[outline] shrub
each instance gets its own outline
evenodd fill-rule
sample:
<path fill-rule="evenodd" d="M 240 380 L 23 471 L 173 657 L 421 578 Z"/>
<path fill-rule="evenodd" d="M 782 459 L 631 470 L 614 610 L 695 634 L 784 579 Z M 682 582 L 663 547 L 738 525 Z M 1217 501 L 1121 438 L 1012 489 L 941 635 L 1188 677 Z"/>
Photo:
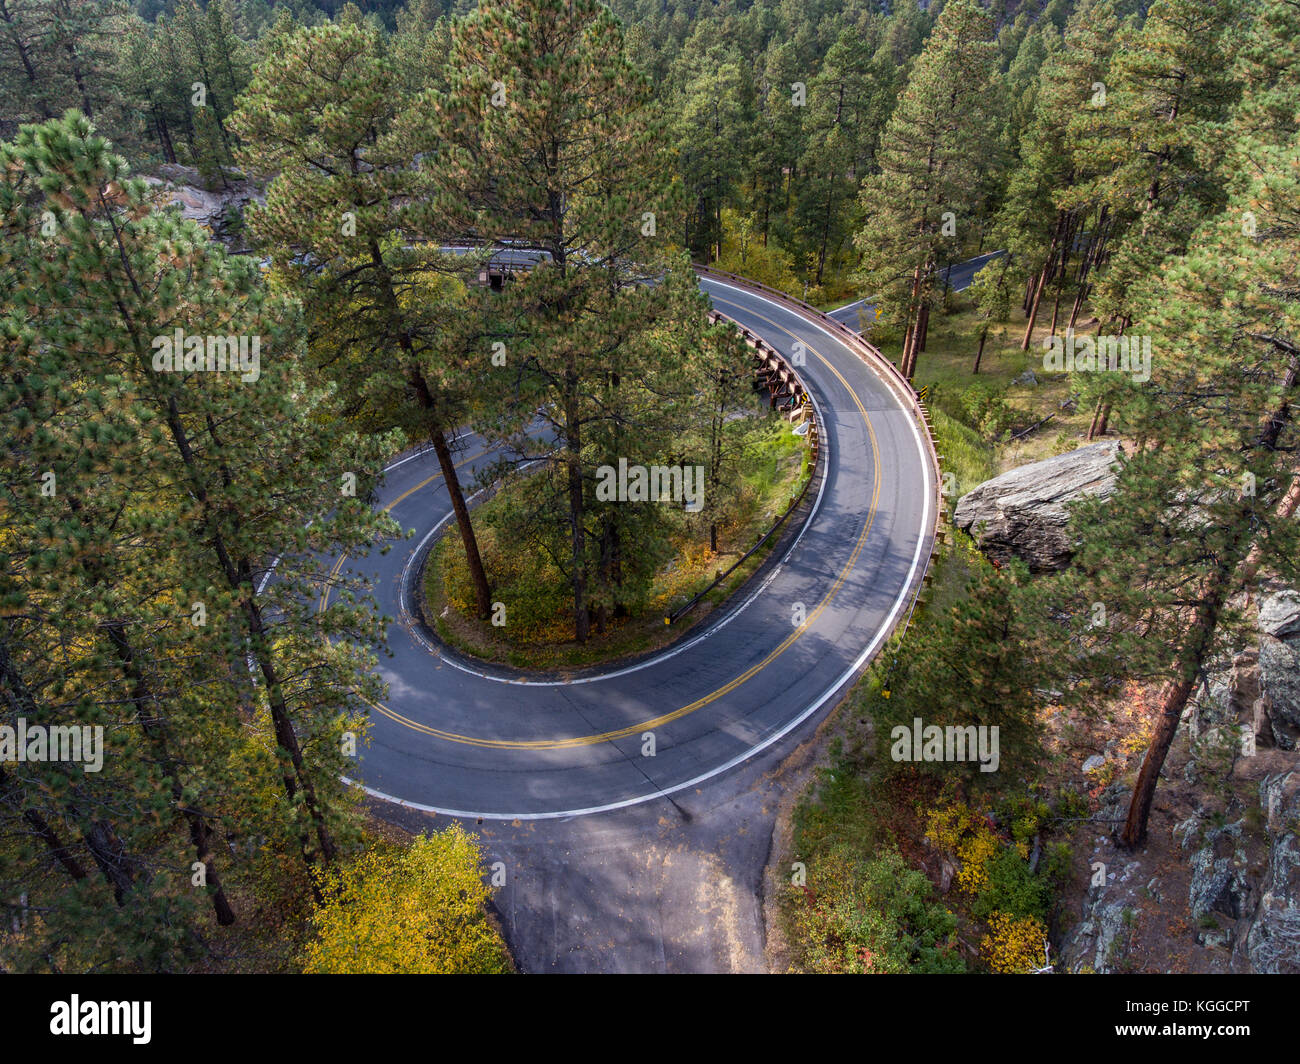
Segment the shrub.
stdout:
<path fill-rule="evenodd" d="M 1044 945 L 1047 929 L 1037 917 L 1017 918 L 1003 912 L 994 912 L 989 920 L 989 932 L 980 941 L 980 956 L 994 972 L 1005 974 L 1024 974 L 1044 966 L 1047 960 Z"/>
<path fill-rule="evenodd" d="M 488 922 L 484 908 L 491 891 L 481 879 L 476 838 L 455 823 L 445 831 L 417 838 L 406 848 L 381 844 L 321 879 L 324 898 L 311 917 L 316 936 L 306 947 L 303 970 L 308 973 L 421 974 L 501 973 L 509 970 L 504 944 Z"/>
<path fill-rule="evenodd" d="M 975 915 L 982 916 L 998 911 L 1020 918 L 1035 917 L 1041 919 L 1046 918 L 1050 902 L 1050 892 L 1043 878 L 1030 872 L 1028 864 L 1013 847 L 1003 847 L 986 863 L 987 885 L 973 909 Z"/>
<path fill-rule="evenodd" d="M 791 932 L 805 969 L 823 973 L 958 973 L 967 970 L 956 948 L 956 918 L 939 903 L 927 878 L 912 868 L 892 849 L 870 859 L 859 858 L 848 847 L 838 847 L 809 861 L 806 887 L 791 887 Z"/>
<path fill-rule="evenodd" d="M 969 385 L 962 393 L 962 406 L 967 423 L 991 440 L 999 438 L 1014 424 L 1016 413 L 1003 399 L 1002 394 L 983 382 Z"/>

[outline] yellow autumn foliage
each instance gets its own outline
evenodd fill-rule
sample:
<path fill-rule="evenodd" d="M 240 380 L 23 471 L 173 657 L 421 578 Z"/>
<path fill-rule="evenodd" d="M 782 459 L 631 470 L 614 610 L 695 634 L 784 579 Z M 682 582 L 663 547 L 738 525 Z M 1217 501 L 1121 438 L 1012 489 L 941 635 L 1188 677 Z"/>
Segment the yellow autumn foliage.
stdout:
<path fill-rule="evenodd" d="M 954 803 L 933 809 L 928 814 L 925 835 L 940 851 L 955 854 L 961 837 L 968 830 L 971 818 L 971 812 L 968 807 L 960 803 Z"/>
<path fill-rule="evenodd" d="M 311 916 L 315 936 L 305 949 L 304 972 L 316 974 L 454 974 L 501 973 L 509 970 L 504 944 L 487 920 L 484 907 L 492 891 L 482 880 L 477 837 L 454 824 L 443 832 L 420 837 L 406 848 L 384 845 L 369 850 L 323 880 L 324 899 Z"/>
<path fill-rule="evenodd" d="M 957 853 L 961 866 L 956 878 L 958 888 L 974 896 L 990 885 L 988 864 L 999 851 L 1000 843 L 996 835 L 985 824 L 981 824 L 964 839 L 958 847 Z"/>
<path fill-rule="evenodd" d="M 975 895 L 989 885 L 988 864 L 999 851 L 1000 841 L 985 819 L 965 804 L 957 802 L 931 811 L 927 820 L 926 837 L 940 850 L 956 857 L 960 866 L 956 879 L 957 887 L 969 895 Z"/>
<path fill-rule="evenodd" d="M 989 931 L 980 941 L 980 955 L 994 972 L 1005 974 L 1023 974 L 1042 967 L 1046 964 L 1044 944 L 1047 934 L 1045 925 L 1036 917 L 1017 918 L 1004 912 L 993 912 L 988 920 Z"/>

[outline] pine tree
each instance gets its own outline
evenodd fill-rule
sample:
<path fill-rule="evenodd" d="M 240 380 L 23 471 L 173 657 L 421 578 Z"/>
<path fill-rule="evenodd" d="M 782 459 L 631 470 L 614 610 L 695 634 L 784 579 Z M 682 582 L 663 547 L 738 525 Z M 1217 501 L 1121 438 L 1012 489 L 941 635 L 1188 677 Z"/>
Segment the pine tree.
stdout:
<path fill-rule="evenodd" d="M 676 106 L 673 138 L 680 147 L 679 169 L 693 206 L 687 218 L 684 243 L 697 258 L 707 262 L 721 254 L 723 208 L 735 203 L 744 169 L 751 154 L 755 116 L 755 92 L 748 67 L 736 52 L 715 50 L 702 57 L 685 84 Z M 779 97 L 782 87 L 773 85 L 772 94 Z M 769 106 L 781 107 L 781 103 L 769 101 Z"/>
<path fill-rule="evenodd" d="M 16 119 L 54 117 L 55 105 L 50 96 L 53 85 L 53 71 L 48 52 L 48 9 L 38 0 L 0 0 L 0 46 L 4 60 L 0 64 L 0 84 L 7 109 L 11 106 L 23 108 L 11 116 Z"/>
<path fill-rule="evenodd" d="M 398 122 L 410 101 L 402 97 L 394 66 L 380 55 L 378 35 L 356 26 L 328 25 L 302 30 L 282 42 L 275 60 L 261 65 L 232 125 L 247 145 L 240 158 L 258 172 L 273 174 L 265 205 L 248 210 L 250 228 L 305 300 L 319 342 L 315 346 L 319 363 L 349 394 L 362 400 L 365 422 L 380 428 L 401 427 L 411 440 L 428 439 L 434 446 L 467 551 L 480 617 L 489 616 L 492 600 L 449 440 L 467 414 L 462 384 L 443 362 L 440 334 L 449 314 L 438 298 L 437 241 L 447 230 L 435 231 L 417 218 L 413 202 L 422 195 L 414 159 L 419 149 Z"/>
<path fill-rule="evenodd" d="M 1104 254 L 1115 217 L 1099 193 L 1079 194 L 1078 188 L 1092 188 L 1103 172 L 1100 162 L 1078 146 L 1081 128 L 1107 99 L 1105 83 L 1121 22 L 1121 6 L 1113 0 L 1086 0 L 1071 14 L 1060 43 L 1050 48 L 1041 69 L 1033 116 L 1020 142 L 1020 159 L 1009 180 L 1006 196 L 995 227 L 999 240 L 1008 250 L 1010 266 L 1027 289 L 1025 298 L 1026 326 L 1020 347 L 1028 351 L 1044 294 L 1055 281 L 1057 302 L 1053 312 L 1053 336 L 1056 331 L 1060 301 L 1069 272 L 1071 256 L 1085 231 L 1088 237 L 1075 277 L 1079 290 L 1068 324 L 1073 328 L 1083 304 L 1092 270 Z"/>
<path fill-rule="evenodd" d="M 934 270 L 983 205 L 971 193 L 979 184 L 978 171 L 987 164 L 989 125 L 987 121 L 988 88 L 995 55 L 989 18 L 975 0 L 954 0 L 946 5 L 885 130 L 878 155 L 880 172 L 863 183 L 860 206 L 867 220 L 854 241 L 864 258 L 860 279 L 863 289 L 880 304 L 885 319 L 906 330 L 900 369 L 911 380 L 922 345 L 934 286 Z"/>
<path fill-rule="evenodd" d="M 124 5 L 113 0 L 5 0 L 0 6 L 0 89 L 4 90 L 6 112 L 13 118 L 49 118 L 68 107 L 76 107 L 93 117 L 105 103 L 111 103 L 112 61 L 110 42 L 117 22 L 124 13 Z"/>
<path fill-rule="evenodd" d="M 1077 527 L 1085 545 L 1077 561 L 1079 597 L 1104 604 L 1113 620 L 1092 642 L 1104 673 L 1162 680 L 1151 743 L 1135 787 L 1122 837 L 1129 846 L 1143 842 L 1159 774 L 1184 709 L 1207 663 L 1243 635 L 1242 616 L 1233 599 L 1262 570 L 1292 581 L 1299 577 L 1300 533 L 1292 516 L 1300 497 L 1300 479 L 1291 456 L 1297 437 L 1294 409 L 1300 372 L 1299 304 L 1296 272 L 1300 253 L 1300 139 L 1262 154 L 1263 171 L 1222 216 L 1202 229 L 1186 255 L 1169 259 L 1159 275 L 1132 295 L 1135 323 L 1161 344 L 1151 385 L 1117 388 L 1115 401 L 1135 437 L 1135 451 L 1122 467 L 1116 496 L 1108 503 L 1081 506 Z M 1260 215 L 1258 228 L 1243 219 L 1248 209 Z M 1113 547 L 1123 542 L 1122 559 Z"/>
<path fill-rule="evenodd" d="M 396 12 L 396 31 L 390 40 L 390 55 L 398 76 L 402 80 L 402 93 L 410 98 L 430 86 L 445 90 L 447 85 L 444 69 L 450 48 L 450 20 L 444 17 L 444 4 L 439 0 L 415 0 Z"/>
<path fill-rule="evenodd" d="M 1077 116 L 1071 126 L 1076 153 L 1085 154 L 1096 167 L 1091 180 L 1079 180 L 1059 198 L 1066 207 L 1097 200 L 1108 210 L 1107 246 L 1091 290 L 1097 315 L 1124 333 L 1133 318 L 1126 299 L 1140 281 L 1151 276 L 1167 256 L 1181 254 L 1196 227 L 1221 209 L 1226 199 L 1225 140 L 1216 130 L 1234 109 L 1240 90 L 1231 77 L 1241 5 L 1200 0 L 1164 0 L 1153 5 L 1141 28 L 1131 22 L 1119 39 L 1104 85 L 1104 105 Z M 1100 388 L 1085 388 L 1084 395 L 1096 402 L 1089 438 L 1106 432 L 1113 400 L 1103 380 Z"/>
<path fill-rule="evenodd" d="M 862 177 L 872 168 L 876 145 L 883 125 L 882 112 L 875 108 L 879 91 L 872 81 L 871 46 L 855 32 L 845 31 L 830 49 L 810 90 L 806 137 L 808 146 L 800 162 L 801 180 L 798 212 L 805 242 L 817 257 L 813 283 L 821 286 L 828 258 L 836 256 L 846 240 L 857 190 Z"/>
<path fill-rule="evenodd" d="M 790 204 L 791 185 L 797 166 L 802 137 L 802 108 L 794 104 L 793 88 L 804 78 L 806 72 L 799 70 L 793 44 L 787 41 L 772 45 L 765 54 L 756 87 L 755 139 L 746 182 L 749 189 L 747 200 L 765 248 L 774 228 L 779 242 L 790 234 L 784 220 Z"/>
<path fill-rule="evenodd" d="M 103 747 L 98 768 L 28 762 L 12 773 L 0 772 L 0 803 L 39 849 L 0 854 L 0 880 L 15 883 L 42 916 L 20 948 L 19 966 L 56 964 L 55 955 L 79 967 L 139 963 L 151 969 L 169 969 L 196 946 L 185 891 L 178 890 L 180 853 L 168 832 L 176 821 L 188 826 L 220 923 L 234 920 L 209 846 L 212 821 L 186 792 L 162 687 L 176 641 L 164 639 L 174 582 L 156 557 L 171 527 L 141 496 L 141 486 L 152 486 L 152 441 L 141 431 L 132 388 L 118 377 L 82 373 L 76 336 L 88 327 L 83 314 L 51 294 L 71 276 L 59 255 L 57 216 L 34 194 L 36 159 L 53 160 L 21 142 L 0 149 L 6 181 L 0 188 L 3 359 L 0 363 L 0 414 L 6 426 L 0 464 L 0 594 L 5 604 L 0 644 L 4 724 L 103 729 Z M 88 923 L 87 908 L 101 910 Z"/>
<path fill-rule="evenodd" d="M 1008 320 L 1011 306 L 1010 270 L 1008 257 L 1003 255 L 981 268 L 975 275 L 968 291 L 968 296 L 974 304 L 982 323 L 978 347 L 972 369 L 972 374 L 978 374 L 990 325 L 995 322 L 1004 322 Z"/>
<path fill-rule="evenodd" d="M 1094 186 L 1120 220 L 1131 219 L 1098 280 L 1096 298 L 1099 311 L 1116 321 L 1131 318 L 1124 296 L 1140 278 L 1152 275 L 1166 256 L 1181 254 L 1196 226 L 1224 207 L 1223 145 L 1213 128 L 1234 110 L 1240 91 L 1231 78 L 1239 4 L 1214 0 L 1156 0 L 1142 26 L 1125 34 L 1116 50 L 1106 83 L 1106 103 L 1076 131 L 1081 133 L 1076 151 L 1087 152 L 1098 168 L 1095 180 L 1072 193 L 1072 197 L 1088 196 Z"/>
<path fill-rule="evenodd" d="M 207 622 L 190 635 L 188 662 L 201 668 L 205 711 L 232 731 L 244 711 L 264 720 L 287 801 L 286 813 L 308 862 L 329 863 L 338 851 L 337 834 L 349 830 L 340 779 L 348 763 L 338 735 L 361 724 L 361 696 L 379 694 L 358 643 L 378 641 L 379 629 L 370 609 L 344 600 L 317 617 L 313 590 L 326 576 L 318 556 L 367 549 L 392 528 L 345 487 L 381 464 L 384 440 L 365 446 L 313 416 L 327 400 L 303 382 L 297 367 L 298 321 L 294 306 L 265 297 L 254 262 L 228 258 L 193 225 L 170 213 L 151 213 L 146 185 L 132 178 L 85 118 L 70 114 L 60 121 L 23 129 L 14 150 L 29 183 L 39 187 L 55 233 L 28 285 L 26 298 L 40 309 L 41 342 L 55 345 L 97 385 L 125 382 L 151 459 L 144 470 L 115 464 L 120 485 L 139 475 L 164 528 L 157 554 L 168 561 L 162 580 L 171 601 L 173 634 L 191 604 L 203 604 Z M 243 353 L 236 372 L 158 361 L 179 328 L 186 338 L 229 337 Z M 141 691 L 140 678 L 162 665 L 148 655 L 147 639 L 117 657 L 141 713 L 172 689 L 160 683 L 154 696 Z M 182 718 L 176 741 L 187 751 L 202 748 L 194 704 L 168 707 Z"/>
<path fill-rule="evenodd" d="M 1300 125 L 1300 112 L 1297 108 L 1300 87 L 1300 8 L 1286 0 L 1268 0 L 1256 6 L 1239 49 L 1233 78 L 1242 85 L 1242 101 L 1222 130 L 1233 148 L 1233 159 L 1225 168 L 1228 173 L 1238 175 L 1238 184 L 1248 183 L 1261 169 L 1251 156 L 1258 149 L 1287 143 Z"/>
<path fill-rule="evenodd" d="M 1042 754 L 1038 711 L 1043 700 L 1034 687 L 1048 687 L 1056 671 L 1051 647 L 1044 641 L 1050 634 L 1023 566 L 1017 565 L 1000 571 L 978 558 L 958 601 L 944 610 L 925 613 L 914 620 L 906 652 L 879 666 L 878 680 L 868 687 L 879 755 L 887 758 L 899 726 L 912 735 L 915 718 L 920 717 L 924 726 L 997 728 L 997 767 L 983 772 L 972 754 L 964 765 L 940 762 L 930 769 L 914 748 L 911 755 L 920 771 L 959 772 L 967 786 L 994 786 L 997 781 L 1025 776 Z M 1033 687 L 1023 681 L 1028 674 L 1037 677 Z"/>
<path fill-rule="evenodd" d="M 541 477 L 554 489 L 565 526 L 564 567 L 573 592 L 574 638 L 583 643 L 590 631 L 591 588 L 606 565 L 593 551 L 590 509 L 595 487 L 591 458 L 614 457 L 607 448 L 616 445 L 636 454 L 632 422 L 618 413 L 634 407 L 654 413 L 645 389 L 680 372 L 663 361 L 653 331 L 672 336 L 677 321 L 703 312 L 694 276 L 668 254 L 668 236 L 678 219 L 660 121 L 649 109 L 650 86 L 628 59 L 619 25 L 595 0 L 513 0 L 480 10 L 453 26 L 452 89 L 420 101 L 412 112 L 431 116 L 422 135 L 427 168 L 441 187 L 432 201 L 449 231 L 473 232 L 493 245 L 537 255 L 535 266 L 500 293 L 501 318 L 518 330 L 505 365 L 484 392 L 495 392 L 500 416 L 498 433 L 528 451 L 523 435 L 538 411 L 556 442 Z"/>

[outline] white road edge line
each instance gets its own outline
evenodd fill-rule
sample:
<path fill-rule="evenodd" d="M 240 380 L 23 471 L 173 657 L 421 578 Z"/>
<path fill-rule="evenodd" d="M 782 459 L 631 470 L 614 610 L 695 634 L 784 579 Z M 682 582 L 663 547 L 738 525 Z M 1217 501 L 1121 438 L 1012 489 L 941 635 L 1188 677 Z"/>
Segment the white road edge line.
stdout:
<path fill-rule="evenodd" d="M 723 764 L 684 782 L 640 796 L 599 806 L 543 813 L 492 813 L 448 809 L 400 799 L 345 777 L 343 782 L 357 787 L 372 797 L 415 810 L 464 819 L 477 819 L 503 821 L 560 819 L 622 809 L 664 797 L 696 785 L 730 770 L 778 741 L 816 712 L 848 682 L 874 653 L 892 627 L 906 600 L 925 545 L 933 501 L 932 473 L 916 421 L 900 402 L 921 455 L 926 485 L 922 530 L 904 586 L 885 620 L 869 644 L 847 670 L 814 702 L 777 732 Z M 784 310 L 789 310 L 772 299 L 747 289 L 709 278 L 710 282 L 756 298 Z M 838 343 L 844 343 L 818 322 L 804 319 Z M 890 395 L 898 395 L 890 388 Z"/>
<path fill-rule="evenodd" d="M 476 670 L 441 653 L 414 628 L 409 631 L 427 651 L 437 655 L 440 660 L 464 673 L 493 682 L 528 687 L 547 687 L 579 685 L 617 678 L 661 663 L 687 650 L 715 634 L 737 617 L 762 594 L 783 568 L 817 515 L 829 477 L 823 474 L 812 511 L 785 554 L 758 588 L 739 606 L 720 621 L 678 646 L 638 663 L 613 672 L 565 680 L 544 681 L 526 680 L 498 676 Z M 398 608 L 405 608 L 409 598 L 409 585 L 408 574 L 415 559 L 428 541 L 451 517 L 451 512 L 440 520 L 409 556 L 400 578 L 401 597 Z M 828 440 L 825 445 L 825 460 L 829 466 L 831 449 Z M 809 392 L 810 399 L 820 419 L 820 409 Z"/>

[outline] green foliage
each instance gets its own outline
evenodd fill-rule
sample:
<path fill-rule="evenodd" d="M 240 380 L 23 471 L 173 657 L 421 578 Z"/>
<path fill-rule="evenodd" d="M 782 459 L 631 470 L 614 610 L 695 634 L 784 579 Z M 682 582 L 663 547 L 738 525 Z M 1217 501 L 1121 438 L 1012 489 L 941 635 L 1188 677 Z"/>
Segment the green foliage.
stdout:
<path fill-rule="evenodd" d="M 1 437 L 0 666 L 10 709 L 111 727 L 110 762 L 93 781 L 54 768 L 0 778 L 7 828 L 0 846 L 0 895 L 29 890 L 41 912 L 3 959 L 6 966 L 175 968 L 192 962 L 227 840 L 266 838 L 266 862 L 231 874 L 301 876 L 357 840 L 357 809 L 341 786 L 340 734 L 361 729 L 378 622 L 345 597 L 315 616 L 316 556 L 370 546 L 392 528 L 336 494 L 343 471 L 367 480 L 387 449 L 472 421 L 494 440 L 517 443 L 540 408 L 559 442 L 545 470 L 501 504 L 500 540 L 529 533 L 567 593 L 523 602 L 521 617 L 566 614 L 579 634 L 592 617 L 639 606 L 684 516 L 600 505 L 590 472 L 610 459 L 698 461 L 709 469 L 712 526 L 743 518 L 772 449 L 742 432 L 744 353 L 706 324 L 682 250 L 820 300 L 851 271 L 885 311 L 872 336 L 891 343 L 942 311 L 934 269 L 973 251 L 988 217 L 1007 256 L 979 273 L 969 296 L 984 324 L 1016 319 L 1023 287 L 1058 332 L 1099 315 L 1099 329 L 1153 337 L 1157 358 L 1150 384 L 1077 374 L 1073 386 L 1131 440 L 1114 498 L 1075 506 L 1073 569 L 1029 592 L 1021 575 L 980 565 L 917 611 L 898 665 L 877 665 L 858 699 L 882 732 L 914 716 L 1001 726 L 1005 769 L 1029 776 L 1036 762 L 1035 689 L 1060 683 L 1070 700 L 1109 696 L 1116 674 L 1183 684 L 1246 630 L 1232 596 L 1259 573 L 1295 581 L 1300 543 L 1285 506 L 1295 454 L 1300 17 L 1292 0 L 1059 0 L 1006 17 L 1009 4 L 757 3 L 704 10 L 689 0 L 616 0 L 627 29 L 591 0 L 510 0 L 451 21 L 452 3 L 276 5 L 238 0 L 139 3 L 140 18 L 108 0 L 4 0 L 0 80 L 9 126 L 32 120 L 3 151 L 0 208 Z M 854 854 L 822 855 L 831 904 L 810 933 L 827 966 L 917 967 L 940 937 L 914 883 L 892 895 L 857 820 Z M 236 159 L 271 186 L 245 228 L 274 259 L 269 280 L 154 203 L 87 123 L 89 117 L 135 160 L 193 164 L 210 190 L 227 185 Z M 1050 844 L 1030 877 L 1023 852 L 1044 819 L 1040 808 L 1011 813 L 1012 846 L 986 853 L 989 965 L 1011 971 L 1032 963 L 1047 895 L 1069 856 Z M 1014 423 L 1003 393 L 942 379 L 932 418 L 959 494 L 994 471 L 988 445 Z M 260 381 L 152 371 L 150 340 L 174 328 L 264 340 Z M 498 298 L 469 290 L 478 261 L 448 262 L 431 249 L 473 231 L 489 241 L 521 240 L 550 258 Z M 810 838 L 869 801 L 849 772 L 827 783 L 824 811 L 804 816 Z M 181 871 L 207 853 L 208 889 L 192 891 Z M 485 369 L 494 339 L 510 353 L 497 377 Z M 1107 605 L 1107 625 L 1088 627 L 1094 602 Z M 207 605 L 207 626 L 187 622 L 194 601 Z M 43 473 L 57 473 L 57 495 L 38 493 Z M 280 558 L 275 581 L 259 591 L 269 558 Z M 485 102 L 503 77 L 509 106 Z"/>
<path fill-rule="evenodd" d="M 933 301 L 936 267 L 954 258 L 961 242 L 971 234 L 987 202 L 988 156 L 996 151 L 989 105 L 994 96 L 989 85 L 995 55 L 989 16 L 975 0 L 951 0 L 943 8 L 935 28 L 914 68 L 882 135 L 878 155 L 879 172 L 866 178 L 861 187 L 859 206 L 866 220 L 854 240 L 863 257 L 860 282 L 871 300 L 879 304 L 884 319 L 896 328 L 920 327 L 922 309 Z M 908 348 L 901 367 L 910 380 L 914 369 L 915 352 Z"/>
<path fill-rule="evenodd" d="M 911 733 L 915 717 L 928 727 L 998 726 L 999 768 L 983 773 L 974 759 L 956 763 L 917 760 L 906 765 L 924 773 L 963 778 L 971 785 L 988 787 L 1003 779 L 1032 777 L 1041 756 L 1039 710 L 1042 700 L 1033 687 L 1048 684 L 1058 664 L 1050 629 L 1040 619 L 1038 597 L 1021 566 L 1011 566 L 1000 572 L 978 557 L 954 602 L 918 612 L 896 652 L 882 657 L 872 669 L 875 680 L 866 689 L 864 708 L 875 723 L 877 754 L 886 773 L 901 766 L 892 759 L 895 727 Z"/>
<path fill-rule="evenodd" d="M 339 498 L 343 473 L 377 467 L 391 441 L 363 442 L 317 415 L 329 398 L 300 374 L 301 323 L 296 306 L 262 291 L 255 263 L 227 255 L 190 221 L 152 210 L 148 186 L 133 178 L 84 116 L 70 111 L 63 119 L 21 129 L 14 143 L 1 146 L 0 328 L 9 340 L 0 374 L 2 521 L 0 661 L 9 712 L 33 720 L 105 726 L 104 769 L 87 774 L 53 762 L 0 778 L 6 809 L 39 831 L 0 854 L 0 885 L 25 889 L 43 915 L 27 962 L 169 970 L 197 954 L 198 912 L 209 901 L 222 925 L 235 918 L 221 883 L 220 839 L 226 834 L 289 840 L 300 864 L 326 865 L 357 836 L 356 808 L 340 779 L 350 766 L 339 735 L 363 730 L 363 698 L 379 695 L 371 651 L 382 636 L 373 608 L 347 597 L 318 617 L 312 592 L 327 575 L 319 558 L 371 547 L 396 528 L 358 499 Z M 187 337 L 236 337 L 224 370 L 214 363 L 161 359 L 178 331 Z M 85 920 L 86 905 L 102 910 L 100 919 Z"/>
<path fill-rule="evenodd" d="M 992 440 L 1000 439 L 1012 428 L 1017 414 L 1005 401 L 1001 388 L 982 382 L 976 382 L 967 387 L 961 394 L 961 404 L 967 423 L 975 427 L 982 436 Z"/>
<path fill-rule="evenodd" d="M 867 859 L 841 846 L 808 861 L 806 887 L 791 886 L 790 920 L 791 936 L 799 956 L 798 967 L 811 973 L 954 974 L 967 969 L 956 947 L 956 918 L 935 898 L 933 888 L 923 874 L 909 867 L 896 851 L 889 850 Z"/>
<path fill-rule="evenodd" d="M 622 559 L 608 626 L 610 632 L 650 617 L 659 635 L 663 614 L 697 592 L 716 573 L 753 545 L 790 503 L 791 492 L 801 486 L 808 449 L 784 419 L 774 414 L 759 415 L 744 405 L 723 407 L 719 421 L 724 425 L 729 469 L 706 494 L 706 507 L 698 514 L 660 503 L 625 504 L 622 529 L 637 551 Z M 507 623 L 490 634 L 515 649 L 551 647 L 568 642 L 570 583 L 561 562 L 567 552 L 567 528 L 547 514 L 556 486 L 545 483 L 546 469 L 511 478 L 473 512 L 483 556 L 496 598 L 506 608 Z M 430 553 L 429 598 L 446 602 L 459 613 L 472 617 L 473 596 L 463 552 L 444 540 Z M 687 462 L 708 463 L 708 438 L 697 432 L 685 434 L 678 444 Z M 716 527 L 720 537 L 716 551 L 710 547 L 710 526 Z M 791 485 L 792 464 L 798 460 L 801 480 Z M 612 644 L 623 654 L 622 639 Z M 751 398 L 746 384 L 744 400 Z"/>
<path fill-rule="evenodd" d="M 1030 874 L 1028 862 L 1013 847 L 1009 846 L 1000 849 L 987 865 L 989 881 L 987 888 L 980 893 L 972 910 L 975 915 L 985 917 L 996 911 L 1006 912 L 1018 917 L 1035 916 L 1044 920 L 1048 912 L 1051 897 L 1048 885 L 1041 876 Z"/>

